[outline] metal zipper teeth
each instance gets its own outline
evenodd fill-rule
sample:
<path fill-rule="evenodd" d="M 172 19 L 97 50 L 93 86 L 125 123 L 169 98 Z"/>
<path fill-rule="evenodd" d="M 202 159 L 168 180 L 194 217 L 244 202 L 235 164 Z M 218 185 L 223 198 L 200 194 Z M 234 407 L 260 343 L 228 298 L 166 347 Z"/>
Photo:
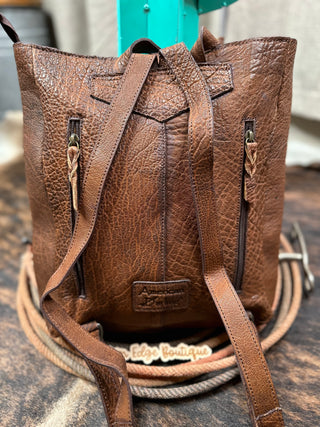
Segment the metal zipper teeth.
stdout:
<path fill-rule="evenodd" d="M 85 285 L 83 269 L 83 260 L 81 256 L 75 264 L 74 269 L 77 285 L 79 298 L 86 298 Z M 81 143 L 81 120 L 78 118 L 70 118 L 68 125 L 68 136 L 67 140 L 69 143 L 69 139 L 72 134 L 78 135 L 79 139 L 79 146 Z M 74 231 L 75 221 L 75 212 L 73 208 L 71 202 L 71 214 L 72 232 Z M 70 200 L 72 200 L 72 191 L 70 185 L 69 189 L 70 193 Z"/>
<path fill-rule="evenodd" d="M 244 196 L 245 164 L 245 149 L 243 148 L 244 152 L 243 161 L 242 177 L 241 194 L 241 198 L 240 213 L 239 224 L 238 245 L 237 264 L 234 285 L 235 290 L 241 290 L 242 283 L 245 265 L 246 240 L 247 234 L 247 228 L 249 207 L 249 203 L 245 200 Z M 254 131 L 254 120 L 246 120 L 244 127 L 244 136 L 248 130 Z"/>

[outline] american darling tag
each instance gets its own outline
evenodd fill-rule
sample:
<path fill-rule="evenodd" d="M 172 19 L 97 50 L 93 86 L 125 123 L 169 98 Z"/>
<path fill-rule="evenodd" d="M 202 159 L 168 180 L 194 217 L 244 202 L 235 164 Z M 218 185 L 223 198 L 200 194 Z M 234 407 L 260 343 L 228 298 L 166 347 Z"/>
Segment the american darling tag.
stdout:
<path fill-rule="evenodd" d="M 159 347 L 155 346 L 150 346 L 146 343 L 138 344 L 137 343 L 130 345 L 129 350 L 121 347 L 115 347 L 115 349 L 122 353 L 126 361 L 140 361 L 146 364 L 150 364 L 154 361 L 159 360 L 166 362 L 178 360 L 188 360 L 195 361 L 210 356 L 212 353 L 212 349 L 207 345 L 197 346 L 181 343 L 177 346 L 174 347 L 167 343 L 160 343 Z"/>

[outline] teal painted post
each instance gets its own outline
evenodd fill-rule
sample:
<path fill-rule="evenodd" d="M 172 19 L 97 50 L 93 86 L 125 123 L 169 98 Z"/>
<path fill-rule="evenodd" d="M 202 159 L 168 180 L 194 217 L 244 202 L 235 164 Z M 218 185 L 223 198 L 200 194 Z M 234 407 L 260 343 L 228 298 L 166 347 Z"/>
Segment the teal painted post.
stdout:
<path fill-rule="evenodd" d="M 134 41 L 142 37 L 148 37 L 148 30 L 147 19 L 148 17 L 144 10 L 145 0 L 117 0 L 117 11 L 118 33 L 118 55 L 122 54 L 130 45 Z"/>
<path fill-rule="evenodd" d="M 198 36 L 198 31 L 199 19 L 197 7 L 197 0 L 117 0 L 118 16 L 118 53 L 120 54 L 128 48 L 132 42 L 141 37 L 146 37 L 151 39 L 162 48 L 183 41 L 190 49 Z"/>
<path fill-rule="evenodd" d="M 130 46 L 132 42 L 142 37 L 146 37 L 151 39 L 162 48 L 179 42 L 183 40 L 190 50 L 198 35 L 199 15 L 229 5 L 237 0 L 117 0 L 118 38 L 118 55 L 122 53 Z"/>
<path fill-rule="evenodd" d="M 238 0 L 198 0 L 198 13 L 200 14 L 204 14 L 217 9 L 228 6 Z"/>

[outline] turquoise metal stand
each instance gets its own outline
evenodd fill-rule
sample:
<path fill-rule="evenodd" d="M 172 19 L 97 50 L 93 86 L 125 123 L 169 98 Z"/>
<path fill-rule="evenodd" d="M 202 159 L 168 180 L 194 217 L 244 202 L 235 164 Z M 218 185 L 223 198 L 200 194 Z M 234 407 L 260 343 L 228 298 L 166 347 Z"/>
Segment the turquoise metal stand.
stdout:
<path fill-rule="evenodd" d="M 237 0 L 130 0 L 117 0 L 118 24 L 118 53 L 120 54 L 128 48 L 132 42 L 141 37 L 146 37 L 151 39 L 161 47 L 165 47 L 181 41 L 184 41 L 188 48 L 191 48 L 198 35 L 199 15 L 229 5 Z"/>

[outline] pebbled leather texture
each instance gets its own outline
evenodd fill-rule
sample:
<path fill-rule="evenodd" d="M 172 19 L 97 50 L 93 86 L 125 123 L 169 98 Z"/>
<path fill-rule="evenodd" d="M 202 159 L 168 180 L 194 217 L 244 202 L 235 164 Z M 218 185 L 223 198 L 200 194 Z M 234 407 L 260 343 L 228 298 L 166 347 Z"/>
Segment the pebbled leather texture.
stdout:
<path fill-rule="evenodd" d="M 188 109 L 188 106 L 184 95 L 176 81 L 175 76 L 169 73 L 167 69 L 160 69 L 150 73 L 136 105 L 134 111 L 143 115 L 154 119 L 160 122 L 167 121 L 175 116 L 180 114 Z M 223 64 L 209 65 L 209 64 L 200 66 L 208 84 L 211 97 L 215 98 L 233 89 L 232 76 L 232 66 L 227 63 Z M 91 90 L 91 95 L 96 99 L 110 103 L 118 87 L 121 80 L 122 74 L 113 75 L 95 75 L 90 82 Z"/>
<path fill-rule="evenodd" d="M 258 147 L 257 170 L 255 175 L 256 187 L 255 201 L 249 213 L 245 262 L 246 266 L 243 281 L 241 300 L 247 309 L 252 310 L 257 320 L 264 321 L 270 318 L 270 308 L 273 299 L 277 272 L 279 241 L 279 236 L 281 228 L 285 177 L 285 163 L 286 145 L 290 120 L 292 80 L 292 70 L 297 41 L 281 38 L 251 40 L 219 46 L 214 51 L 207 53 L 207 61 L 213 61 L 218 56 L 221 61 L 233 61 L 233 70 L 234 88 L 241 88 L 236 99 L 236 90 L 229 93 L 229 106 L 232 110 L 232 114 L 240 113 L 243 119 L 255 119 L 255 137 Z M 228 204 L 232 203 L 229 191 L 224 197 L 225 205 L 220 207 L 220 212 L 228 212 Z M 218 201 L 227 179 L 220 179 L 217 175 L 218 195 Z M 228 237 L 223 226 L 221 232 L 222 242 L 228 242 Z M 222 160 L 215 157 L 215 165 L 219 170 L 222 165 Z M 220 139 L 215 138 L 215 148 L 217 154 L 220 144 Z M 232 129 L 223 116 L 223 123 L 225 128 Z M 217 136 L 217 114 L 215 124 L 215 133 Z M 231 136 L 235 138 L 239 130 Z"/>
<path fill-rule="evenodd" d="M 124 361 L 117 352 L 104 345 L 79 326 L 94 321 L 102 324 L 106 331 L 150 333 L 165 328 L 169 337 L 172 329 L 194 327 L 221 328 L 219 312 L 233 344 L 248 396 L 254 425 L 282 425 L 282 417 L 271 379 L 254 330 L 230 282 L 234 281 L 240 257 L 245 257 L 240 297 L 245 309 L 252 311 L 256 324 L 269 321 L 275 290 L 284 183 L 284 160 L 289 122 L 293 64 L 296 42 L 287 38 L 262 38 L 222 45 L 205 30 L 193 50 L 194 58 L 207 62 L 198 67 L 180 44 L 164 50 L 156 63 L 154 57 L 127 52 L 119 59 L 78 56 L 39 46 L 17 42 L 14 46 L 24 108 L 26 173 L 35 233 L 33 244 L 35 271 L 45 317 L 84 357 L 97 380 L 111 425 L 132 424 L 132 408 Z M 239 252 L 244 170 L 244 122 L 254 120 L 256 152 L 254 182 L 251 186 L 243 252 Z M 68 126 L 71 117 L 80 120 L 79 211 L 74 225 L 67 166 Z M 152 292 L 174 292 L 179 301 L 178 307 L 168 299 L 161 299 L 161 310 L 155 303 L 142 310 L 140 297 L 142 283 L 153 283 Z M 84 295 L 79 295 L 76 273 L 71 267 L 81 254 L 83 267 Z"/>
<path fill-rule="evenodd" d="M 219 326 L 219 320 L 210 302 L 203 304 L 207 291 L 201 275 L 201 262 L 195 215 L 190 187 L 187 154 L 187 133 L 188 113 L 185 99 L 181 103 L 180 114 L 172 117 L 165 102 L 161 110 L 158 103 L 158 119 L 166 117 L 165 123 L 137 113 L 131 116 L 106 182 L 94 234 L 83 256 L 87 299 L 78 299 L 74 273 L 66 279 L 67 284 L 54 295 L 81 324 L 94 319 L 108 329 L 141 331 L 161 327 Z M 289 120 L 292 67 L 296 42 L 285 38 L 265 38 L 217 46 L 206 55 L 211 70 L 219 72 L 221 64 L 232 72 L 232 87 L 213 101 L 214 115 L 214 177 L 221 238 L 226 269 L 230 278 L 234 280 L 237 258 L 241 185 L 243 169 L 243 121 L 252 117 L 256 123 L 256 139 L 259 151 L 256 175 L 256 197 L 249 213 L 244 277 L 240 296 L 245 307 L 253 311 L 257 322 L 268 320 L 275 288 L 277 256 L 283 201 L 284 173 L 284 159 Z M 70 117 L 81 117 L 80 192 L 84 170 L 108 109 L 108 104 L 92 97 L 92 80 L 98 75 L 112 75 L 105 88 L 99 78 L 99 90 L 108 93 L 114 74 L 115 59 L 78 56 L 39 46 L 16 43 L 14 48 L 20 77 L 25 115 L 25 137 L 26 171 L 35 231 L 33 245 L 36 272 L 40 293 L 64 256 L 71 237 L 71 209 L 66 157 L 68 121 Z M 178 280 L 185 278 L 192 280 L 189 307 L 184 313 L 156 315 L 131 312 L 131 286 L 134 281 Z M 137 105 L 149 114 L 151 102 L 149 92 L 159 100 L 169 98 L 171 91 L 172 72 L 161 69 L 157 72 L 155 64 L 143 89 L 146 96 L 140 98 Z M 180 89 L 174 84 L 177 94 Z M 179 99 L 184 97 L 180 90 Z"/>

